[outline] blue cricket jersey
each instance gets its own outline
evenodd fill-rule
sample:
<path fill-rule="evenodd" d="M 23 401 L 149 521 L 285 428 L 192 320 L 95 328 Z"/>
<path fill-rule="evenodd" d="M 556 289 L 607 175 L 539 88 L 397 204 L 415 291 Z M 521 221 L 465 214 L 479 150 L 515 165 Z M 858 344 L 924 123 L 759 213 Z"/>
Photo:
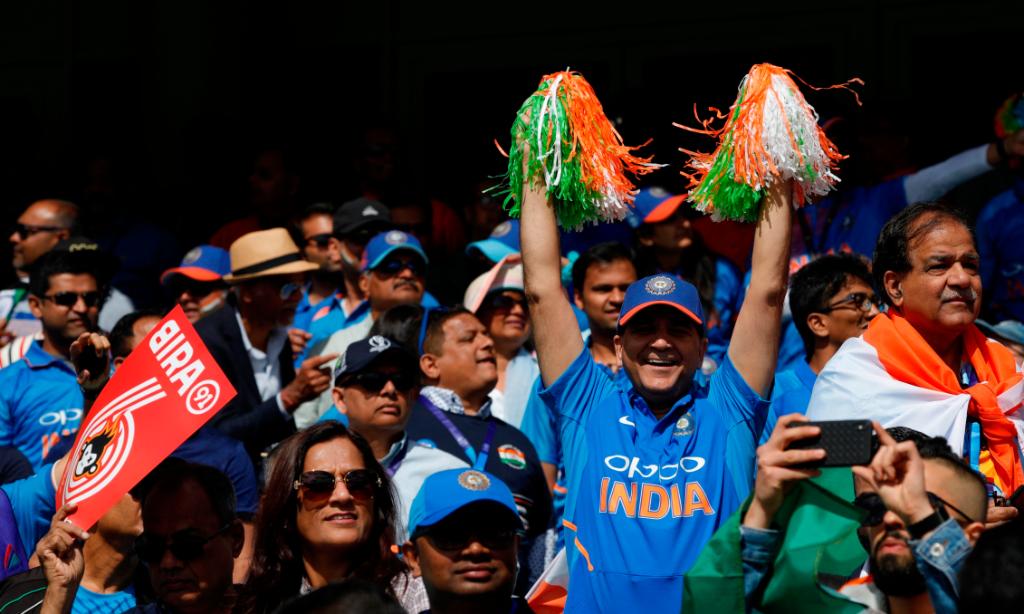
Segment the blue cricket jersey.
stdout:
<path fill-rule="evenodd" d="M 628 612 L 640 607 L 652 612 L 679 611 L 683 593 L 683 577 L 714 532 L 740 505 L 751 489 L 756 444 L 769 404 L 751 389 L 727 358 L 711 380 L 709 388 L 697 388 L 682 397 L 662 419 L 658 421 L 632 385 L 616 384 L 593 360 L 587 348 L 542 395 L 559 412 L 559 424 L 568 491 L 564 513 L 570 578 L 566 612 Z"/>
<path fill-rule="evenodd" d="M 986 315 L 993 324 L 1008 319 L 1024 321 L 1024 243 L 1021 239 L 1024 234 L 1024 180 L 1018 179 L 1013 188 L 994 197 L 981 211 L 976 221 L 977 245 L 981 257 L 980 270 L 984 292 Z"/>
<path fill-rule="evenodd" d="M 768 440 L 777 421 L 778 417 L 792 413 L 805 414 L 817 376 L 811 369 L 805 360 L 801 360 L 791 369 L 776 374 L 770 407 L 767 418 L 759 443 L 763 444 Z"/>

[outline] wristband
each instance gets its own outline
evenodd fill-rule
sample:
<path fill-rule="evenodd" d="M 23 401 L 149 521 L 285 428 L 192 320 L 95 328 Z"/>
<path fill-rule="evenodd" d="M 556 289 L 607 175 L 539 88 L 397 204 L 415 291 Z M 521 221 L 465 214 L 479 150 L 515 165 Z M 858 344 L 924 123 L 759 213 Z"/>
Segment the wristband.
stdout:
<path fill-rule="evenodd" d="M 944 522 L 950 518 L 944 507 L 940 505 L 936 507 L 932 514 L 916 523 L 909 525 L 907 529 L 912 539 L 917 540 L 921 539 L 926 535 L 937 528 Z"/>

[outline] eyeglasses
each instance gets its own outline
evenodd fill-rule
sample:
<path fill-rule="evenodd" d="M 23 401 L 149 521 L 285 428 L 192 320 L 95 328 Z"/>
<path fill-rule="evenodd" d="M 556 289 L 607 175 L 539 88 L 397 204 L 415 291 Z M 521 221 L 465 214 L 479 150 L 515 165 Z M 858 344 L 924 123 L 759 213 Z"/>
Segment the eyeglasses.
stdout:
<path fill-rule="evenodd" d="M 528 305 L 526 299 L 520 297 L 507 295 L 507 294 L 496 293 L 487 299 L 487 305 L 492 309 L 496 311 L 511 311 L 515 306 L 519 306 L 524 312 L 528 311 Z"/>
<path fill-rule="evenodd" d="M 389 381 L 393 383 L 396 389 L 401 392 L 406 392 L 416 385 L 417 381 L 414 375 L 406 371 L 391 373 L 369 371 L 356 374 L 345 379 L 339 385 L 343 387 L 354 385 L 358 385 L 372 392 L 376 393 L 381 391 Z"/>
<path fill-rule="evenodd" d="M 850 294 L 844 298 L 821 309 L 820 312 L 827 313 L 836 309 L 849 306 L 866 313 L 871 311 L 872 307 L 881 309 L 882 301 L 877 295 L 860 292 Z"/>
<path fill-rule="evenodd" d="M 225 287 L 219 282 L 182 281 L 169 284 L 168 286 L 172 295 L 177 297 L 184 293 L 188 293 L 193 298 L 199 300 L 204 298 L 214 291 Z"/>
<path fill-rule="evenodd" d="M 190 562 L 203 555 L 206 544 L 229 529 L 233 523 L 227 523 L 210 536 L 203 537 L 194 533 L 190 530 L 180 531 L 171 535 L 169 539 L 145 533 L 138 538 L 135 545 L 135 550 L 141 561 L 150 564 L 157 564 L 163 557 L 165 551 L 169 550 L 174 557 L 182 562 Z"/>
<path fill-rule="evenodd" d="M 55 293 L 51 295 L 44 295 L 44 298 L 49 300 L 57 305 L 68 308 L 72 308 L 76 306 L 81 299 L 87 308 L 92 308 L 98 305 L 101 297 L 101 293 L 97 291 L 91 291 L 83 293 L 65 291 Z"/>
<path fill-rule="evenodd" d="M 314 243 L 318 249 L 325 249 L 328 247 L 330 240 L 334 235 L 331 233 L 322 233 L 306 237 L 305 240 L 306 244 Z"/>
<path fill-rule="evenodd" d="M 372 499 L 377 489 L 382 487 L 382 482 L 379 476 L 369 469 L 353 469 L 339 477 L 330 472 L 320 470 L 304 472 L 294 481 L 293 486 L 302 496 L 303 500 L 313 505 L 324 505 L 330 498 L 338 481 L 342 481 L 351 496 L 358 501 L 366 501 Z"/>
<path fill-rule="evenodd" d="M 463 549 L 475 540 L 487 548 L 496 550 L 507 549 L 512 546 L 516 533 L 515 529 L 488 528 L 484 529 L 470 526 L 453 526 L 437 527 L 427 530 L 423 535 L 428 538 L 437 549 L 447 551 L 457 551 Z"/>
<path fill-rule="evenodd" d="M 28 225 L 20 223 L 15 223 L 13 232 L 23 240 L 29 237 L 42 232 L 57 232 L 65 229 L 64 228 L 53 226 L 40 226 Z"/>
<path fill-rule="evenodd" d="M 866 492 L 856 497 L 853 503 L 857 507 L 866 512 L 866 516 L 861 522 L 862 526 L 867 527 L 878 525 L 882 522 L 887 509 L 881 497 L 877 493 L 871 492 Z M 941 505 L 949 508 L 965 519 L 968 524 L 976 521 L 973 518 L 932 492 L 926 492 L 927 496 L 932 506 L 937 507 Z"/>
<path fill-rule="evenodd" d="M 409 270 L 414 276 L 423 276 L 425 267 L 421 261 L 417 259 L 389 259 L 384 262 L 372 270 L 380 275 L 391 276 L 399 274 L 402 270 Z"/>
<path fill-rule="evenodd" d="M 286 300 L 298 292 L 302 290 L 302 284 L 291 282 L 287 282 L 280 286 L 279 291 L 279 295 L 282 300 Z"/>

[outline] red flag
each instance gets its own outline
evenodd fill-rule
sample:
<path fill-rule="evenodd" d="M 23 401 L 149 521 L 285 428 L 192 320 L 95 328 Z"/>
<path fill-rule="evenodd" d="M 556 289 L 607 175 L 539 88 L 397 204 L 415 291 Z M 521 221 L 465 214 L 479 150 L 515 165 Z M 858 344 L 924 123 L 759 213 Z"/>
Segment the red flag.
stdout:
<path fill-rule="evenodd" d="M 66 502 L 78 504 L 78 511 L 68 519 L 84 528 L 90 527 L 128 491 L 235 396 L 236 392 L 202 342 L 180 307 L 176 307 L 146 337 L 125 360 L 101 392 L 78 432 L 57 492 L 57 508 Z"/>

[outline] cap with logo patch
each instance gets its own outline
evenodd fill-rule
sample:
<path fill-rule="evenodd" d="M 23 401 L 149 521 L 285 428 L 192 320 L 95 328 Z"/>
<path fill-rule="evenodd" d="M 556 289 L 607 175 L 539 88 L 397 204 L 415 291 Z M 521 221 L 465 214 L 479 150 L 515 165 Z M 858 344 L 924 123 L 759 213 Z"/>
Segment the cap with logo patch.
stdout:
<path fill-rule="evenodd" d="M 188 251 L 183 258 L 179 266 L 167 270 L 161 276 L 161 283 L 166 285 L 176 276 L 182 276 L 195 281 L 206 282 L 221 281 L 223 277 L 231 272 L 230 256 L 227 250 L 209 245 L 200 245 Z"/>
<path fill-rule="evenodd" d="M 428 258 L 419 241 L 415 236 L 399 230 L 390 230 L 374 236 L 367 245 L 364 252 L 362 270 L 367 271 L 378 267 L 388 255 L 398 250 L 407 250 L 419 255 L 425 263 L 429 262 Z"/>
<path fill-rule="evenodd" d="M 481 502 L 491 502 L 501 506 L 509 511 L 509 518 L 517 528 L 522 529 L 522 523 L 511 491 L 507 485 L 492 474 L 468 468 L 458 468 L 438 472 L 427 477 L 413 501 L 410 508 L 408 530 L 412 540 L 418 537 L 417 532 L 434 525 L 466 506 Z"/>
<path fill-rule="evenodd" d="M 333 218 L 333 229 L 335 236 L 344 237 L 372 225 L 379 227 L 390 225 L 390 211 L 386 206 L 375 200 L 361 197 L 342 204 L 335 212 Z"/>
<path fill-rule="evenodd" d="M 367 338 L 351 343 L 346 350 L 335 362 L 333 369 L 333 380 L 337 381 L 340 376 L 359 373 L 369 368 L 380 359 L 390 356 L 402 363 L 402 368 L 415 372 L 419 369 L 417 356 L 401 344 L 383 336 L 374 335 Z"/>
<path fill-rule="evenodd" d="M 466 248 L 466 254 L 470 255 L 475 251 L 481 253 L 492 262 L 497 263 L 509 255 L 521 252 L 520 243 L 519 220 L 506 220 L 494 228 L 488 238 L 470 243 Z"/>
<path fill-rule="evenodd" d="M 695 286 L 671 274 L 659 273 L 639 280 L 631 284 L 626 291 L 618 322 L 620 329 L 639 312 L 646 308 L 657 305 L 665 305 L 675 308 L 703 328 L 704 322 L 703 312 L 699 294 Z"/>

